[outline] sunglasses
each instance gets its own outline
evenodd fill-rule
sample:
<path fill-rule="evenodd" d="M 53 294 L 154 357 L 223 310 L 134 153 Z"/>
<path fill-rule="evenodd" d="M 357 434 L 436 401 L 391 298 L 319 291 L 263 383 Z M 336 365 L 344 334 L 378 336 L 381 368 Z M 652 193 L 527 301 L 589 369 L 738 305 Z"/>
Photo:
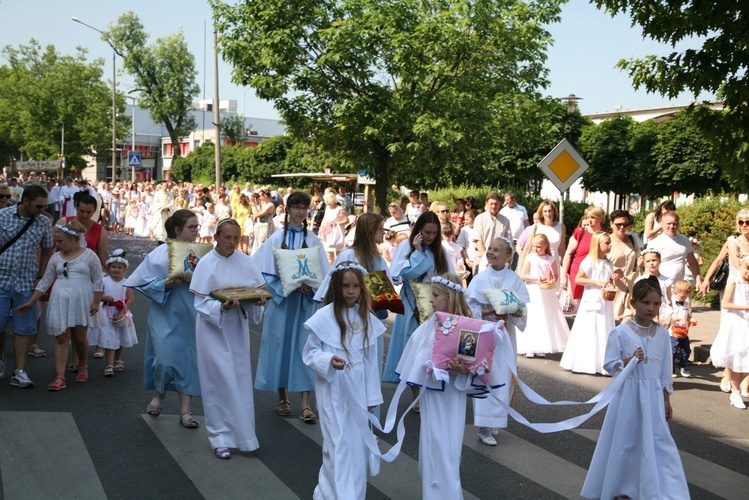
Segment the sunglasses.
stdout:
<path fill-rule="evenodd" d="M 739 220 L 738 219 L 737 224 L 741 226 L 745 225 L 749 225 L 749 220 Z"/>
<path fill-rule="evenodd" d="M 449 210 L 439 210 L 439 213 L 449 213 Z"/>
<path fill-rule="evenodd" d="M 627 227 L 631 226 L 630 225 L 629 223 L 615 223 L 613 224 L 616 228 L 621 229 Z"/>
<path fill-rule="evenodd" d="M 37 210 L 41 210 L 45 208 L 45 205 L 34 205 L 34 206 Z"/>
<path fill-rule="evenodd" d="M 0 199 L 11 199 L 12 197 L 12 195 L 8 194 L 0 194 Z"/>
<path fill-rule="evenodd" d="M 68 262 L 64 262 L 63 265 L 63 276 L 66 278 L 68 278 L 68 272 L 67 268 L 68 266 Z"/>

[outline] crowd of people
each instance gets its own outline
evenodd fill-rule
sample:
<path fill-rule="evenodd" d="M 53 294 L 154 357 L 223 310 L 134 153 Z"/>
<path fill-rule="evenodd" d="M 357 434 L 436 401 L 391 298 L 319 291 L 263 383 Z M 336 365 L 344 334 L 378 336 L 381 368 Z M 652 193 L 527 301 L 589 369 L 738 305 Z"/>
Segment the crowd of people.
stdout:
<path fill-rule="evenodd" d="M 35 183 L 0 187 L 0 280 L 1 332 L 13 323 L 15 362 L 11 385 L 33 387 L 24 366 L 28 355 L 42 355 L 34 338 L 41 328 L 39 302 L 47 297 L 46 332 L 55 336 L 53 392 L 67 388 L 66 371 L 76 372 L 75 382 L 87 382 L 90 343 L 106 361 L 105 377 L 125 369 L 122 350 L 138 342 L 130 313 L 138 291 L 151 302 L 145 337 L 144 385 L 154 393 L 145 411 L 158 419 L 169 391 L 178 393 L 181 425 L 189 430 L 200 426 L 191 413 L 192 397 L 202 397 L 210 446 L 218 459 L 230 459 L 232 448 L 250 452 L 260 447 L 255 431 L 253 388 L 277 394 L 278 416 L 295 415 L 289 393 L 299 393 L 298 417 L 308 424 L 321 423 L 325 445 L 315 498 L 364 498 L 368 458 L 372 454 L 370 425 L 383 402 L 380 381 L 412 387 L 411 411 L 422 414 L 420 468 L 425 498 L 460 498 L 460 451 L 464 433 L 466 396 L 483 386 L 483 397 L 474 398 L 474 424 L 480 442 L 495 447 L 497 430 L 508 425 L 508 407 L 514 392 L 511 361 L 502 357 L 500 343 L 529 358 L 562 352 L 560 367 L 579 373 L 615 375 L 625 371 L 632 378 L 615 404 L 632 400 L 625 416 L 608 415 L 583 492 L 584 497 L 642 497 L 642 488 L 686 492 L 686 482 L 666 422 L 671 416 L 672 375 L 691 376 L 688 369 L 691 290 L 706 291 L 724 256 L 729 258 L 731 272 L 723 296 L 724 318 L 711 355 L 715 364 L 726 369 L 720 388 L 729 392 L 732 406 L 742 409 L 749 366 L 749 258 L 749 211 L 737 215 L 738 237 L 730 239 L 703 281 L 691 240 L 679 232 L 679 214 L 669 206 L 659 207 L 646 243 L 632 231 L 633 217 L 620 209 L 609 214 L 610 231 L 604 230 L 606 213 L 592 206 L 568 240 L 554 203 L 544 201 L 533 214 L 533 224 L 513 193 L 488 193 L 481 211 L 474 200 L 432 201 L 416 190 L 388 206 L 389 218 L 369 212 L 356 216 L 351 198 L 343 188 L 318 194 L 246 184 L 245 189 L 168 183 L 99 183 L 96 188 L 67 179 L 44 187 Z M 480 384 L 459 355 L 450 360 L 446 370 L 425 370 L 434 342 L 437 314 L 424 315 L 424 285 L 433 311 L 479 319 L 496 327 L 494 359 L 487 362 L 494 381 Z M 108 230 L 164 241 L 213 243 L 214 248 L 199 260 L 191 281 L 169 278 L 169 243 L 155 247 L 133 271 L 123 251 L 108 252 Z M 383 270 L 398 289 L 403 311 L 396 315 L 388 350 L 383 341 L 385 311 L 373 311 L 365 276 Z M 254 302 L 216 299 L 212 291 L 229 288 L 263 288 L 269 295 Z M 639 444 L 626 465 L 612 467 L 608 457 L 633 435 Z M 501 312 L 486 291 L 494 289 L 508 293 L 524 306 L 513 313 Z M 263 325 L 254 382 L 250 361 L 249 322 Z M 285 252 L 292 250 L 296 275 L 326 277 L 315 285 L 289 280 Z M 645 460 L 656 473 L 651 479 L 622 472 L 632 461 Z M 0 379 L 5 375 L 4 337 L 0 343 Z M 577 313 L 570 331 L 564 314 L 572 310 Z M 684 280 L 687 267 L 694 282 Z M 658 450 L 645 442 L 658 440 Z M 70 344 L 75 355 L 68 365 Z"/>

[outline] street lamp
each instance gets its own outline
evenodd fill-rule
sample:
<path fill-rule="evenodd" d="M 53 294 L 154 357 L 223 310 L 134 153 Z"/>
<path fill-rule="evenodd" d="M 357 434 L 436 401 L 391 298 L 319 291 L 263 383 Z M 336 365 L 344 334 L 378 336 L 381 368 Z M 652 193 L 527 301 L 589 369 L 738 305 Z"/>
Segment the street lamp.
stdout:
<path fill-rule="evenodd" d="M 103 40 L 107 42 L 111 47 L 113 51 L 112 62 L 112 166 L 112 182 L 116 182 L 116 56 L 117 52 L 115 47 L 110 38 L 102 31 L 82 21 L 73 15 L 72 20 L 89 28 L 101 34 Z"/>
<path fill-rule="evenodd" d="M 584 98 L 575 96 L 574 94 L 569 94 L 567 97 L 559 98 L 567 103 L 567 112 L 568 116 L 573 115 L 577 109 L 577 103 Z"/>

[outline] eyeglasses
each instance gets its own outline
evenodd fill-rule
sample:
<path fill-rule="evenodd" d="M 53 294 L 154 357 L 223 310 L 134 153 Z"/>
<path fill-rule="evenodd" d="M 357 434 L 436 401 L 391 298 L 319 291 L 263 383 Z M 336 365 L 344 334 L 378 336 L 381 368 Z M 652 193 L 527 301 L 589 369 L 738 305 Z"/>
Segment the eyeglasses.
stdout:
<path fill-rule="evenodd" d="M 195 225 L 193 225 L 187 226 L 187 230 L 188 229 L 191 231 L 198 231 L 201 227 L 201 225 L 199 224 Z"/>
<path fill-rule="evenodd" d="M 613 224 L 616 228 L 620 229 L 631 226 L 630 225 L 630 223 L 615 223 Z"/>
<path fill-rule="evenodd" d="M 442 213 L 449 213 L 449 210 L 440 210 L 437 212 Z"/>
<path fill-rule="evenodd" d="M 738 219 L 737 224 L 741 226 L 745 225 L 749 225 L 749 220 L 739 220 Z"/>
<path fill-rule="evenodd" d="M 64 262 L 63 265 L 63 276 L 66 278 L 68 278 L 68 272 L 67 268 L 68 266 L 68 262 Z"/>
<path fill-rule="evenodd" d="M 10 194 L 0 194 L 0 199 L 11 199 L 12 197 L 12 195 Z"/>

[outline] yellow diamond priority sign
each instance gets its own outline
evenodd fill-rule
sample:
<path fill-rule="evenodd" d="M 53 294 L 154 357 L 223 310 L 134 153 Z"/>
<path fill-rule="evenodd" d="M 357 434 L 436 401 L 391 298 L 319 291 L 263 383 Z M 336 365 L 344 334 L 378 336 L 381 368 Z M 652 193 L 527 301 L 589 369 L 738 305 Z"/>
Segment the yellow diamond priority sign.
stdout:
<path fill-rule="evenodd" d="M 570 143 L 564 138 L 537 166 L 542 170 L 546 176 L 559 190 L 561 194 L 568 189 L 585 171 L 589 166 Z"/>

